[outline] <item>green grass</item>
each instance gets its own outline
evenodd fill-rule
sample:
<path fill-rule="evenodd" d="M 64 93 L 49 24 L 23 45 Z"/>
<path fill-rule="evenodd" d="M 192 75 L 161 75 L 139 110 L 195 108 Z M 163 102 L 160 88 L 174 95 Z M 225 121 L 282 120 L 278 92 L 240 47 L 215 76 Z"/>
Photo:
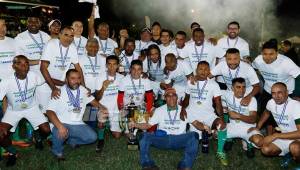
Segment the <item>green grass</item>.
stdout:
<path fill-rule="evenodd" d="M 129 170 L 142 169 L 139 165 L 139 151 L 128 151 L 125 137 L 122 137 L 120 140 L 114 139 L 110 135 L 106 135 L 104 151 L 100 154 L 95 152 L 95 144 L 83 146 L 72 150 L 69 146 L 65 146 L 65 155 L 67 160 L 63 162 L 58 162 L 52 155 L 48 146 L 42 151 L 35 150 L 34 147 L 25 148 L 18 148 L 19 156 L 16 166 L 9 168 L 5 167 L 6 160 L 2 160 L 0 163 L 0 169 L 9 169 L 52 170 L 75 170 L 79 169 L 90 170 L 94 169 L 101 170 Z M 279 164 L 282 158 L 278 157 L 270 158 L 262 156 L 259 150 L 256 150 L 256 157 L 253 159 L 248 159 L 242 150 L 241 141 L 236 141 L 233 147 L 233 150 L 228 153 L 229 166 L 225 167 L 221 165 L 215 156 L 216 147 L 212 146 L 213 141 L 210 144 L 210 152 L 208 155 L 204 154 L 200 151 L 193 167 L 196 170 L 216 170 L 214 169 L 223 170 L 273 170 L 280 169 Z M 182 151 L 177 151 L 159 150 L 152 148 L 151 151 L 151 155 L 161 170 L 171 170 L 175 169 L 183 154 Z M 297 165 L 293 162 L 289 168 L 290 170 Z"/>

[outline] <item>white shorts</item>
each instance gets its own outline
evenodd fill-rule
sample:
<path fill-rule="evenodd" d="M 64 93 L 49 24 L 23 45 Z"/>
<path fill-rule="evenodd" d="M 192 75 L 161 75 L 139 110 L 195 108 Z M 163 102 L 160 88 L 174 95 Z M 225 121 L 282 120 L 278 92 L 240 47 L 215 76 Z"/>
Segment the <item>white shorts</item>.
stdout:
<path fill-rule="evenodd" d="M 254 130 L 249 133 L 248 132 L 249 128 L 254 127 L 255 127 L 255 125 L 251 126 L 252 125 L 246 126 L 243 124 L 240 125 L 236 123 L 228 123 L 227 126 L 227 138 L 241 138 L 248 142 L 248 143 L 252 143 L 256 148 L 257 146 L 253 143 L 248 140 L 254 135 L 259 135 L 263 136 L 259 131 L 255 130 Z"/>
<path fill-rule="evenodd" d="M 38 129 L 38 126 L 48 121 L 44 114 L 40 111 L 39 107 L 37 105 L 33 107 L 22 111 L 19 111 L 7 110 L 2 119 L 2 122 L 7 123 L 13 126 L 10 131 L 13 132 L 14 132 L 20 120 L 23 118 L 27 119 L 30 123 L 33 126 L 34 130 Z"/>
<path fill-rule="evenodd" d="M 290 144 L 296 140 L 281 139 L 277 139 L 271 143 L 275 144 L 278 148 L 280 148 L 281 151 L 280 156 L 284 156 L 286 154 L 290 152 L 289 147 Z"/>

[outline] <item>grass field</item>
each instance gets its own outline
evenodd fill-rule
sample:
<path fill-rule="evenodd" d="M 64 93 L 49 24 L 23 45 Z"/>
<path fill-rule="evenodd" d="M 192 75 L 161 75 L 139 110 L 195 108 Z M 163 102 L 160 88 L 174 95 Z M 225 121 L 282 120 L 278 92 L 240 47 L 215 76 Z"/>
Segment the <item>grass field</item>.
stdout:
<path fill-rule="evenodd" d="M 58 162 L 53 156 L 50 151 L 50 147 L 46 146 L 43 151 L 34 150 L 34 147 L 24 148 L 18 148 L 19 154 L 20 156 L 15 167 L 9 168 L 5 167 L 6 160 L 2 160 L 0 163 L 0 168 L 3 169 L 48 170 L 75 170 L 79 169 L 90 170 L 94 169 L 101 170 L 131 170 L 142 169 L 139 165 L 139 151 L 127 151 L 126 137 L 123 137 L 119 140 L 113 139 L 111 135 L 106 135 L 106 142 L 102 153 L 95 153 L 95 144 L 84 146 L 74 149 L 72 149 L 68 146 L 65 147 L 65 151 L 66 161 L 62 162 Z M 204 154 L 200 151 L 194 165 L 193 169 L 198 170 L 242 170 L 273 170 L 280 169 L 279 162 L 280 164 L 281 158 L 279 157 L 269 158 L 262 156 L 258 149 L 256 152 L 256 157 L 253 159 L 248 159 L 242 150 L 240 141 L 236 141 L 233 147 L 233 150 L 228 153 L 229 166 L 225 167 L 219 163 L 215 156 L 216 147 L 212 146 L 214 142 L 210 142 L 210 152 L 208 155 Z M 182 151 L 173 151 L 159 150 L 152 148 L 151 155 L 161 170 L 174 170 L 182 156 Z M 297 165 L 293 162 L 288 169 L 292 169 Z"/>

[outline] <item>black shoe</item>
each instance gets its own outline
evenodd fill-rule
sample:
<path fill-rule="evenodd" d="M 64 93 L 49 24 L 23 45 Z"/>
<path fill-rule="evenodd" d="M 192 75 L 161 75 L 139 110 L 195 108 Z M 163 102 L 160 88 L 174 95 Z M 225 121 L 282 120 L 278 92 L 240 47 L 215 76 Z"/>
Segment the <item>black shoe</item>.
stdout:
<path fill-rule="evenodd" d="M 42 140 L 38 141 L 36 141 L 35 146 L 35 148 L 39 150 L 43 150 L 44 147 L 43 144 Z"/>
<path fill-rule="evenodd" d="M 104 140 L 98 140 L 96 147 L 96 152 L 101 152 L 103 150 L 104 144 Z"/>
<path fill-rule="evenodd" d="M 159 167 L 155 165 L 153 166 L 147 167 L 143 167 L 142 170 L 159 170 Z"/>
<path fill-rule="evenodd" d="M 254 148 L 248 148 L 246 152 L 246 156 L 251 159 L 252 158 L 254 158 L 255 154 L 255 152 Z"/>
<path fill-rule="evenodd" d="M 16 158 L 17 160 L 16 155 L 17 154 L 11 154 L 11 152 L 8 156 L 8 161 L 7 159 L 6 165 L 7 167 L 14 166 L 16 163 Z"/>
<path fill-rule="evenodd" d="M 226 141 L 224 147 L 224 151 L 227 152 L 232 150 L 232 148 L 233 142 L 231 141 Z"/>

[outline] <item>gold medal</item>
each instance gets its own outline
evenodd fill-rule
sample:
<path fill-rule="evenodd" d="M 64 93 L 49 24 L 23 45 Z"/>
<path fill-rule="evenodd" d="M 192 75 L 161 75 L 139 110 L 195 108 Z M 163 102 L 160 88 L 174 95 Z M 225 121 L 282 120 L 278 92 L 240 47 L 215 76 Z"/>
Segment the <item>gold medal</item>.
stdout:
<path fill-rule="evenodd" d="M 25 109 L 29 106 L 25 103 L 21 103 L 21 108 L 23 109 Z"/>
<path fill-rule="evenodd" d="M 81 111 L 81 109 L 79 108 L 74 108 L 73 111 L 75 113 L 80 113 Z"/>
<path fill-rule="evenodd" d="M 236 123 L 240 123 L 240 120 L 235 120 Z"/>
<path fill-rule="evenodd" d="M 274 128 L 276 129 L 275 130 L 279 132 L 281 132 L 282 131 L 280 127 L 278 126 Z"/>
<path fill-rule="evenodd" d="M 201 101 L 197 101 L 197 104 L 200 105 L 203 103 Z"/>

